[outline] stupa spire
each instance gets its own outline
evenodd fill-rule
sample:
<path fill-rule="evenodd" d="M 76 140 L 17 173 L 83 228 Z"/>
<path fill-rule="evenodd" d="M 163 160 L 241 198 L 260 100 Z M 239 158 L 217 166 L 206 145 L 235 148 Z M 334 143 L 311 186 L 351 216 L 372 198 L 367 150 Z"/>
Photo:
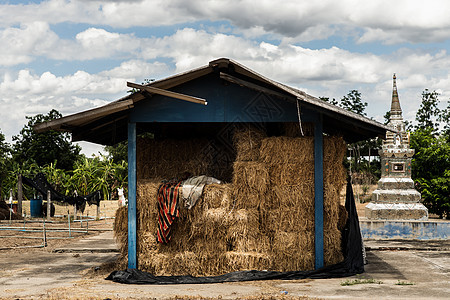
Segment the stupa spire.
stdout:
<path fill-rule="evenodd" d="M 397 89 L 396 80 L 396 75 L 394 72 L 393 79 L 393 87 L 392 98 L 390 116 L 391 114 L 391 119 L 396 119 L 401 118 L 402 114 L 402 111 L 400 105 Z"/>

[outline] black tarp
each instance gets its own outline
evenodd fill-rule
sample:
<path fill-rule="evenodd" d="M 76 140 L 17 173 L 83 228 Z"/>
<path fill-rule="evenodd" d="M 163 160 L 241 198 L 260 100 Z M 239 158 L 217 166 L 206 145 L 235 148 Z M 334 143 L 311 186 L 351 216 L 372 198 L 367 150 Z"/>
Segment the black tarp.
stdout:
<path fill-rule="evenodd" d="M 96 191 L 88 195 L 84 196 L 65 196 L 55 190 L 52 186 L 47 180 L 43 173 L 39 173 L 32 179 L 22 176 L 22 180 L 23 184 L 27 185 L 37 190 L 42 195 L 43 199 L 47 199 L 47 192 L 50 191 L 52 202 L 58 202 L 63 203 L 71 205 L 76 205 L 77 209 L 84 211 L 86 204 L 86 202 L 90 205 L 94 204 L 98 206 L 102 200 L 102 196 L 100 191 Z"/>
<path fill-rule="evenodd" d="M 342 234 L 342 248 L 344 260 L 340 263 L 324 267 L 320 269 L 309 271 L 292 271 L 288 272 L 266 271 L 259 271 L 255 270 L 247 271 L 239 271 L 216 276 L 195 277 L 193 276 L 155 276 L 149 273 L 141 271 L 137 269 L 127 269 L 123 271 L 114 271 L 105 279 L 120 283 L 133 284 L 156 284 L 160 285 L 167 284 L 199 284 L 246 281 L 261 280 L 295 280 L 309 278 L 315 279 L 326 278 L 337 278 L 350 276 L 364 272 L 364 268 L 363 253 L 361 235 L 352 187 L 349 180 L 347 184 L 345 207 L 348 213 L 348 217 L 347 222 Z"/>

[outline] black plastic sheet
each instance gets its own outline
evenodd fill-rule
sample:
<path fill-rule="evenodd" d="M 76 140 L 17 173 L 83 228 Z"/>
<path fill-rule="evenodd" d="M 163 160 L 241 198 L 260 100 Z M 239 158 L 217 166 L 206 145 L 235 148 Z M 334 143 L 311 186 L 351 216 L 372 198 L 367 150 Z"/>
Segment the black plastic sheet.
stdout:
<path fill-rule="evenodd" d="M 292 271 L 288 272 L 266 271 L 259 271 L 255 270 L 247 271 L 239 271 L 216 276 L 195 277 L 187 275 L 185 276 L 155 276 L 149 273 L 141 271 L 137 269 L 128 269 L 121 271 L 113 271 L 106 279 L 115 282 L 129 284 L 156 284 L 160 285 L 169 284 L 194 284 L 217 283 L 262 280 L 295 280 L 308 278 L 317 279 L 346 277 L 364 272 L 363 249 L 358 217 L 356 209 L 352 187 L 349 179 L 347 185 L 345 206 L 348 213 L 348 217 L 346 225 L 342 234 L 342 248 L 344 259 L 342 262 L 315 270 L 309 271 Z"/>
<path fill-rule="evenodd" d="M 90 205 L 94 204 L 98 206 L 102 199 L 102 195 L 100 191 L 96 191 L 92 193 L 85 196 L 67 196 L 63 195 L 54 189 L 48 181 L 43 173 L 39 173 L 32 179 L 22 176 L 22 180 L 23 184 L 27 185 L 37 190 L 42 196 L 44 200 L 47 199 L 47 192 L 50 191 L 52 202 L 58 202 L 63 203 L 71 205 L 76 205 L 77 209 L 84 211 L 87 202 Z"/>

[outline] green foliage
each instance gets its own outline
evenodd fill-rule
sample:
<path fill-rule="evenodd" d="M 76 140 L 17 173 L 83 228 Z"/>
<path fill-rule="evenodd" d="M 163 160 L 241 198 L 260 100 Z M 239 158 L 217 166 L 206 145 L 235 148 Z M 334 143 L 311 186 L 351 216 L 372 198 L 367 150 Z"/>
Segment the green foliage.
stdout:
<path fill-rule="evenodd" d="M 333 97 L 331 101 L 329 97 L 320 97 L 318 98 L 322 100 L 330 103 L 337 106 L 339 105 L 339 102 L 334 98 Z"/>
<path fill-rule="evenodd" d="M 39 123 L 59 118 L 63 116 L 57 111 L 53 109 L 46 115 L 41 114 L 31 117 L 26 117 L 29 121 L 23 128 L 18 136 L 13 137 L 14 144 L 13 147 L 13 160 L 19 164 L 23 164 L 27 161 L 32 161 L 42 167 L 49 164 L 57 162 L 59 167 L 65 170 L 72 170 L 75 162 L 80 156 L 81 148 L 77 145 L 71 143 L 69 134 L 52 130 L 41 133 L 37 133 L 33 130 L 33 126 Z"/>
<path fill-rule="evenodd" d="M 360 278 L 352 280 L 348 279 L 340 283 L 342 284 L 339 285 L 344 286 L 350 286 L 360 284 L 383 284 L 383 282 L 378 280 L 372 279 L 374 278 L 360 279 L 358 279 Z"/>
<path fill-rule="evenodd" d="M 436 136 L 433 134 L 434 128 L 426 128 L 417 130 L 411 134 L 411 148 L 415 149 L 415 154 L 412 163 L 412 179 L 416 182 L 418 190 L 421 192 L 423 203 L 428 209 L 430 213 L 434 213 L 442 217 L 448 217 L 450 210 L 450 143 L 445 135 Z"/>
<path fill-rule="evenodd" d="M 450 142 L 450 101 L 448 101 L 448 104 L 446 108 L 440 111 L 440 114 L 438 118 L 438 121 L 442 122 L 444 126 L 443 125 L 443 129 L 442 134 L 448 139 L 446 140 Z"/>
<path fill-rule="evenodd" d="M 127 186 L 127 178 L 128 174 L 127 169 L 127 163 L 123 161 L 115 164 L 112 159 L 107 159 L 105 156 L 101 159 L 97 157 L 94 158 L 84 158 L 78 161 L 75 165 L 72 176 L 70 179 L 70 189 L 75 190 L 81 195 L 85 195 L 93 192 L 97 190 L 101 191 L 105 199 L 110 199 L 112 194 L 116 188 Z"/>
<path fill-rule="evenodd" d="M 361 175 L 365 178 L 369 177 L 372 178 L 379 179 L 381 175 L 380 163 L 379 160 L 375 161 L 369 161 L 364 158 L 366 156 L 371 156 L 376 155 L 381 146 L 381 139 L 369 139 L 371 140 L 362 141 L 355 143 L 349 144 L 348 147 L 350 150 L 350 160 L 345 162 L 346 167 L 350 169 L 352 173 L 357 173 Z M 365 110 L 369 103 L 362 101 L 361 93 L 356 90 L 350 90 L 346 96 L 343 96 L 339 102 L 334 97 L 331 101 L 329 97 L 319 97 L 322 100 L 341 107 L 347 110 L 363 116 L 366 116 Z M 372 173 L 372 176 L 367 176 L 367 173 Z M 370 178 L 369 182 L 372 182 Z"/>
<path fill-rule="evenodd" d="M 349 111 L 351 111 L 360 115 L 366 116 L 367 114 L 364 112 L 368 104 L 367 102 L 363 102 L 361 98 L 361 93 L 356 90 L 351 90 L 348 94 L 341 99 L 340 104 L 341 107 Z"/>
<path fill-rule="evenodd" d="M 9 144 L 5 141 L 5 137 L 3 133 L 0 130 L 0 197 L 2 197 L 6 195 L 3 191 L 3 187 L 6 183 L 6 180 L 9 166 L 11 162 L 10 157 L 10 152 L 11 150 Z"/>
<path fill-rule="evenodd" d="M 105 150 L 108 154 L 108 158 L 113 160 L 116 164 L 122 161 L 127 161 L 128 159 L 128 146 L 127 141 L 124 141 L 112 146 L 105 146 Z"/>
<path fill-rule="evenodd" d="M 368 103 L 362 101 L 361 94 L 359 91 L 355 90 L 350 90 L 347 95 L 343 96 L 340 101 L 338 101 L 334 98 L 333 97 L 331 101 L 329 97 L 320 97 L 321 100 L 328 102 L 334 105 L 339 106 L 349 111 L 351 111 L 360 115 L 366 116 L 365 110 L 368 105 Z"/>
<path fill-rule="evenodd" d="M 437 130 L 440 124 L 435 121 L 439 119 L 440 111 L 438 107 L 439 102 L 438 95 L 439 95 L 436 91 L 430 92 L 426 88 L 422 93 L 422 101 L 420 106 L 416 114 L 416 119 L 417 123 L 415 127 L 416 130 L 423 130 L 429 128 L 433 128 L 433 130 Z"/>

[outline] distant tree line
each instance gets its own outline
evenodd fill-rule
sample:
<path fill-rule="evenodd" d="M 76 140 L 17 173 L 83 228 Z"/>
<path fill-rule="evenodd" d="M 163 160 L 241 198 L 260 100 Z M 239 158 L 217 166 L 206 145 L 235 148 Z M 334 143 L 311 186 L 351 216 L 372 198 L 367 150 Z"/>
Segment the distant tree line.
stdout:
<path fill-rule="evenodd" d="M 75 192 L 79 195 L 85 195 L 98 190 L 102 191 L 104 199 L 110 199 L 116 188 L 127 187 L 127 160 L 115 160 L 111 154 L 88 157 L 80 153 L 81 148 L 77 145 L 71 143 L 70 134 L 52 130 L 41 133 L 37 133 L 33 130 L 33 126 L 38 123 L 56 119 L 63 116 L 56 110 L 51 110 L 47 115 L 39 114 L 32 117 L 26 117 L 28 121 L 19 134 L 13 137 L 12 145 L 6 142 L 4 134 L 0 131 L 0 199 L 8 198 L 11 190 L 15 196 L 17 189 L 17 179 L 19 174 L 31 178 L 41 172 L 45 174 L 48 181 L 63 195 L 70 195 Z M 24 185 L 24 194 L 27 199 L 37 196 L 36 191 Z"/>

